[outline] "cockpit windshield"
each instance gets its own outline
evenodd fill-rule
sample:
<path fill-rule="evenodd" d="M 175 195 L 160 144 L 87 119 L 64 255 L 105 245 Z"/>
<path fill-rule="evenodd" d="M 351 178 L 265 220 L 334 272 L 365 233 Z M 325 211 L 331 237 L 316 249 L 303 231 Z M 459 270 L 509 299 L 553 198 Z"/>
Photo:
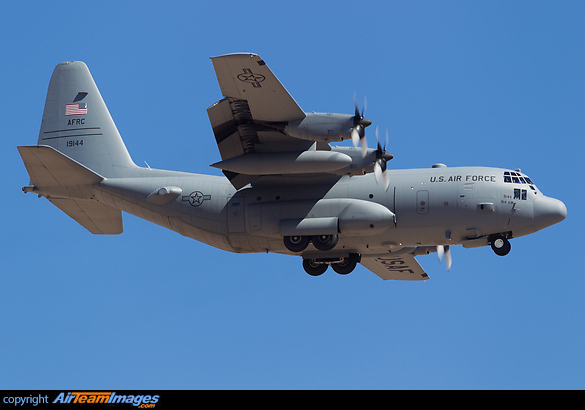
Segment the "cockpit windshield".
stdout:
<path fill-rule="evenodd" d="M 533 181 L 527 176 L 520 173 L 516 171 L 505 171 L 503 176 L 505 183 L 522 184 L 528 184 L 533 191 L 536 191 L 535 185 Z"/>

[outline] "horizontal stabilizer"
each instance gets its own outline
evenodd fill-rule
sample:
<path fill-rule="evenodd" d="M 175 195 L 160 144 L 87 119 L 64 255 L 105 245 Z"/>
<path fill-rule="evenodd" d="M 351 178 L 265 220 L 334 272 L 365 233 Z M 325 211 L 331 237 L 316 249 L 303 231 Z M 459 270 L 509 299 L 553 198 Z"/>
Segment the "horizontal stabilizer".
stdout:
<path fill-rule="evenodd" d="M 92 185 L 101 182 L 103 178 L 79 163 L 61 153 L 52 147 L 34 145 L 36 146 L 20 146 L 18 149 L 32 182 L 35 186 L 40 188 L 63 185 Z"/>
<path fill-rule="evenodd" d="M 98 202 L 86 200 L 66 199 L 51 199 L 48 200 L 71 218 L 72 218 L 93 234 L 106 234 L 113 235 L 122 233 L 123 229 L 122 214 L 120 210 Z"/>
<path fill-rule="evenodd" d="M 33 186 L 31 190 L 45 196 L 49 201 L 92 233 L 97 234 L 119 234 L 123 232 L 122 216 L 121 211 L 96 201 L 81 199 L 91 193 L 91 185 L 99 184 L 104 178 L 50 146 L 20 146 L 18 149 L 28 172 Z M 73 195 L 77 198 L 69 198 Z"/>

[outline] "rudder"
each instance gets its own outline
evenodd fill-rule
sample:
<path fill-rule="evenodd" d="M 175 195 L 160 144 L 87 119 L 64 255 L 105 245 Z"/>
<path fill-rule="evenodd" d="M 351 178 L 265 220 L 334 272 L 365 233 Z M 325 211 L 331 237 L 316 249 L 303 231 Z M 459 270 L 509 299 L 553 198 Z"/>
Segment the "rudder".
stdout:
<path fill-rule="evenodd" d="M 129 168 L 136 168 L 131 158 L 96 85 L 85 63 L 77 61 L 60 63 L 55 69 L 50 80 L 38 141 L 38 145 L 48 145 L 104 177 L 115 177 L 124 176 Z"/>

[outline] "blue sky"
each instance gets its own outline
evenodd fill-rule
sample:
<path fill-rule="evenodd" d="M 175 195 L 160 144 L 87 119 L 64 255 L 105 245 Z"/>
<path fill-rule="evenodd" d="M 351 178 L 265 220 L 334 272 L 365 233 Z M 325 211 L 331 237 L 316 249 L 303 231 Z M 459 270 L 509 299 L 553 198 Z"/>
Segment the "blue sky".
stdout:
<path fill-rule="evenodd" d="M 585 389 L 584 273 L 580 243 L 584 225 L 580 210 L 583 201 L 578 164 L 584 151 L 585 67 L 585 4 L 580 1 L 363 1 L 236 2 L 26 1 L 4 4 L 0 22 L 2 152 L 3 198 L 2 270 L 0 292 L 0 389 Z M 329 273 L 315 279 L 305 274 L 299 258 L 268 254 L 238 255 L 224 252 L 125 214 L 122 236 L 93 236 L 44 199 L 20 191 L 29 179 L 15 146 L 36 144 L 49 78 L 56 63 L 80 59 L 88 65 L 135 162 L 161 168 L 219 175 L 219 171 L 208 166 L 220 159 L 205 109 L 221 97 L 209 56 L 246 50 L 260 54 L 305 111 L 352 113 L 354 92 L 360 101 L 367 97 L 367 118 L 389 134 L 393 168 L 426 168 L 439 161 L 451 166 L 476 165 L 523 169 L 544 193 L 566 202 L 568 219 L 539 233 L 513 240 L 511 254 L 497 258 L 490 249 L 452 249 L 453 267 L 448 273 L 435 255 L 418 258 L 431 280 L 419 283 L 383 281 L 360 266 L 348 277 Z"/>

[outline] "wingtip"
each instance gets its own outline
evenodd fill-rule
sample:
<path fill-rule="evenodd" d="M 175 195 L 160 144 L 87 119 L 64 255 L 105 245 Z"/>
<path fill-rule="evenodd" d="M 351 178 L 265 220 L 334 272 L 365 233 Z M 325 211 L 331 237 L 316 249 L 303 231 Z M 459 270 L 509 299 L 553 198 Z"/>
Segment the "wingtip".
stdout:
<path fill-rule="evenodd" d="M 256 57 L 260 58 L 259 54 L 248 52 L 236 52 L 234 53 L 229 53 L 221 55 L 215 56 L 210 57 L 210 59 L 227 58 L 238 58 L 244 56 L 248 56 L 252 58 Z"/>
<path fill-rule="evenodd" d="M 82 61 L 65 61 L 58 64 L 57 67 L 70 66 L 74 67 L 75 66 L 80 66 L 87 67 L 87 65 Z"/>

